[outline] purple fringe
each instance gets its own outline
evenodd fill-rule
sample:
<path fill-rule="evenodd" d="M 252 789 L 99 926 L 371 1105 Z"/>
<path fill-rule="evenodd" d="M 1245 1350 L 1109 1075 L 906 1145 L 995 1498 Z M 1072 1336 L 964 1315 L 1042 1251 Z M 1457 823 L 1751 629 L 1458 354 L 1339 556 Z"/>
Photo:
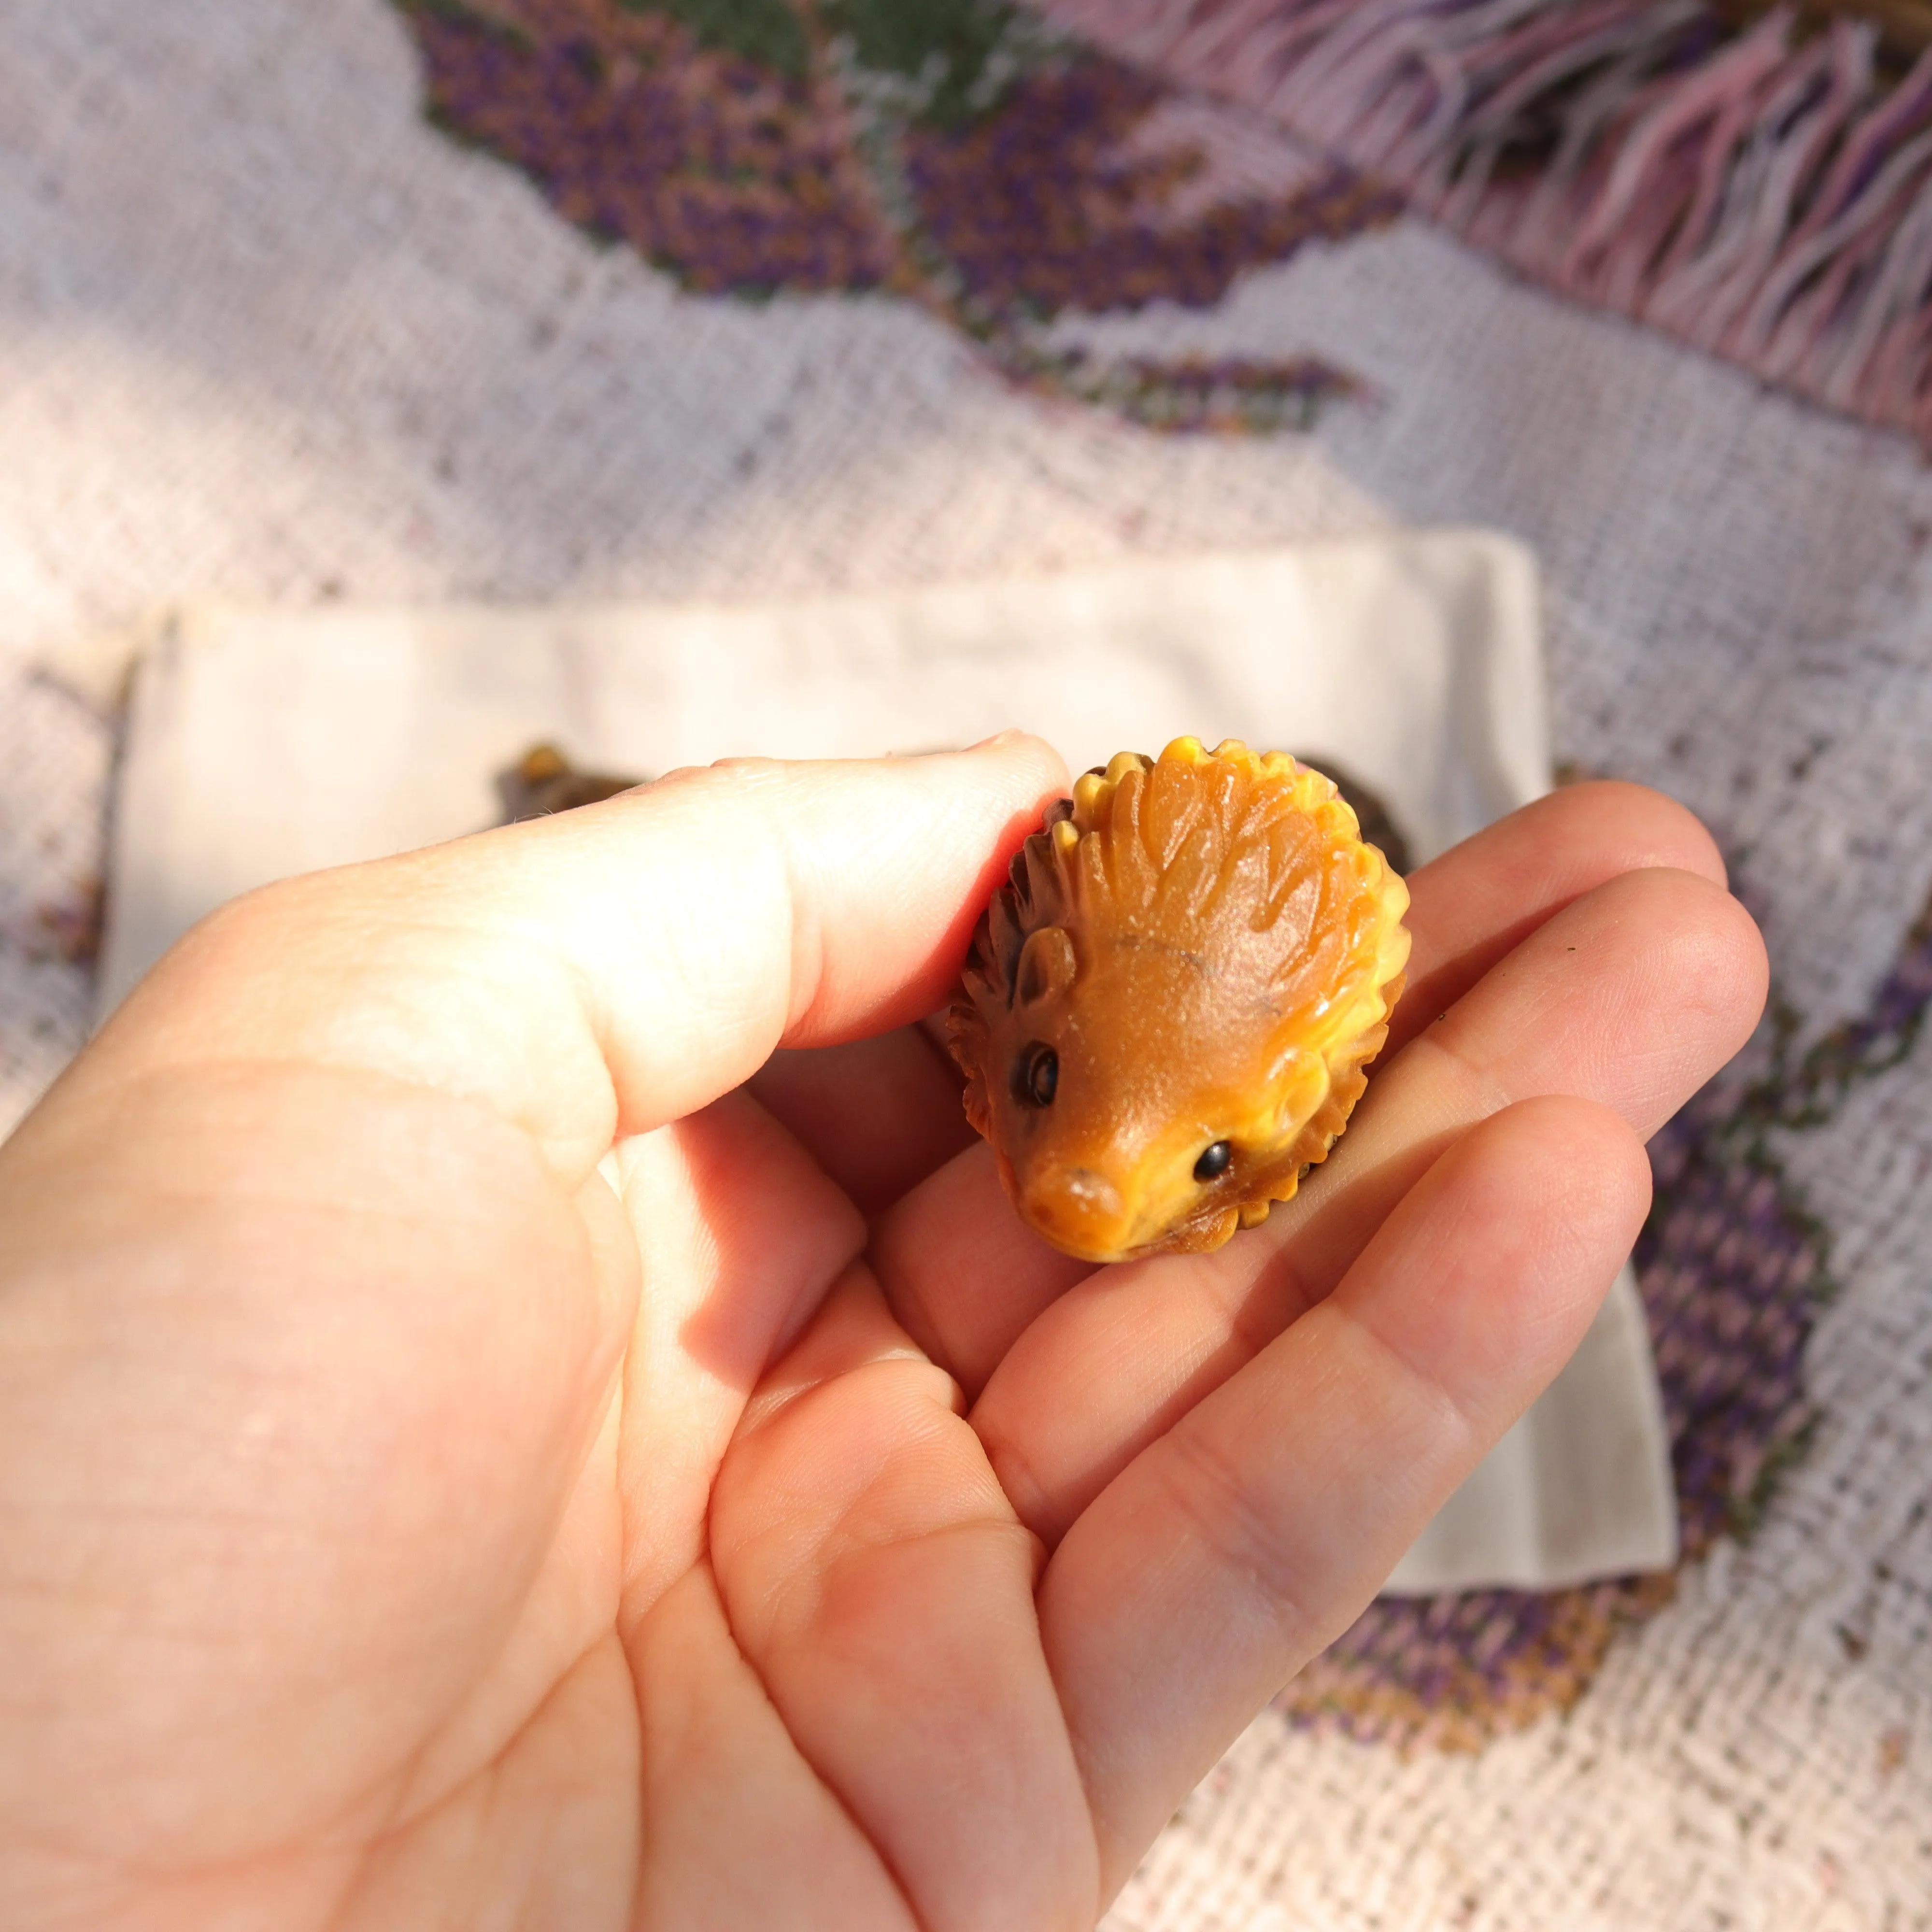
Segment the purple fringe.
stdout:
<path fill-rule="evenodd" d="M 1932 441 L 1932 52 L 1895 81 L 1880 75 L 1876 26 L 1840 17 L 1823 34 L 1801 34 L 1791 8 L 1778 8 L 1739 32 L 1698 0 L 1044 0 L 1054 21 L 1178 81 L 1264 111 L 1303 138 L 1391 182 L 1421 211 L 1531 276 L 1581 301 L 1618 310 L 1838 410 Z"/>

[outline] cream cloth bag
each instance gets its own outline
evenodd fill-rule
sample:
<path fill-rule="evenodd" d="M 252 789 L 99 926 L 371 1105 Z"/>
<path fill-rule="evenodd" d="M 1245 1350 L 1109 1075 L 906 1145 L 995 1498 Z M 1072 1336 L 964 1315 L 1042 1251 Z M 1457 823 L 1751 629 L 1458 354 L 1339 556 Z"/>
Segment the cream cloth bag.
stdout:
<path fill-rule="evenodd" d="M 1183 732 L 1334 759 L 1382 794 L 1421 862 L 1550 785 L 1534 565 L 1522 548 L 1490 535 L 1445 531 L 1115 566 L 1034 579 L 747 606 L 274 610 L 188 608 L 158 625 L 140 659 L 116 814 L 101 1000 L 110 1008 L 185 928 L 228 897 L 278 877 L 412 848 L 477 830 L 499 814 L 493 779 L 535 740 L 553 740 L 587 768 L 651 773 L 734 754 L 854 756 L 963 744 L 1017 723 L 1053 740 L 1076 772 L 1124 748 L 1152 752 Z M 1627 1268 L 1572 1363 L 1424 1532 L 1388 1586 L 1410 1594 L 1489 1585 L 1552 1587 L 1672 1564 L 1677 1534 L 1667 1443 L 1642 1309 Z"/>

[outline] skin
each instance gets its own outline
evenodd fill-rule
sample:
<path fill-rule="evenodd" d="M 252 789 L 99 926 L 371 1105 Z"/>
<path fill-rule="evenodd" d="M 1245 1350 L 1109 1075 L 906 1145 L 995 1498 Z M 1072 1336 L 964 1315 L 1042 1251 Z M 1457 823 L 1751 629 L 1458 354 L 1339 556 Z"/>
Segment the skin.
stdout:
<path fill-rule="evenodd" d="M 1580 787 L 1530 808 L 1415 876 L 1411 996 L 1346 1142 L 1290 1208 L 1219 1251 L 1096 1271 L 1045 1246 L 1012 1216 L 921 1016 L 943 1003 L 986 896 L 1065 774 L 1045 746 L 1011 737 L 964 754 L 843 766 L 730 766 L 424 854 L 278 886 L 217 914 L 157 969 L 0 1154 L 0 1923 L 51 1928 L 818 1927 L 996 1932 L 1089 1926 L 1178 1801 L 1263 1702 L 1355 1615 L 1426 1517 L 1568 1357 L 1637 1229 L 1648 1195 L 1642 1140 L 1743 1041 L 1762 1003 L 1762 951 L 1701 829 L 1666 800 L 1623 786 Z"/>

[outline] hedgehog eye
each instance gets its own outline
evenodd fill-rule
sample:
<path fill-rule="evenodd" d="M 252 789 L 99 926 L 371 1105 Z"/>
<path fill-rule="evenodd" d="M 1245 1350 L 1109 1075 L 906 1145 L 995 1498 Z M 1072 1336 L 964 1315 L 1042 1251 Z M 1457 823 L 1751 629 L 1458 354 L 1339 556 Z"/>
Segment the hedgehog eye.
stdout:
<path fill-rule="evenodd" d="M 1218 1178 L 1228 1169 L 1234 1157 L 1231 1142 L 1222 1139 L 1213 1143 L 1203 1151 L 1196 1162 L 1193 1171 L 1194 1177 L 1198 1181 L 1206 1182 Z"/>
<path fill-rule="evenodd" d="M 1024 1105 L 1043 1108 L 1052 1106 L 1057 1090 L 1058 1064 L 1057 1054 L 1053 1048 L 1034 1042 L 1023 1049 L 1013 1069 L 1012 1086 L 1015 1098 Z"/>

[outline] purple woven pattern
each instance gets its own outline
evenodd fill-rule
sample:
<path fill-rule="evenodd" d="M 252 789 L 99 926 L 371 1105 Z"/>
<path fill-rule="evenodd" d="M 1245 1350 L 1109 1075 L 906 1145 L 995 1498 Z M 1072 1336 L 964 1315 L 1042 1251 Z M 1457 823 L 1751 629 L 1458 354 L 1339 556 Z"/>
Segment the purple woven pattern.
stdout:
<path fill-rule="evenodd" d="M 1280 1702 L 1297 1724 L 1349 1736 L 1359 1742 L 1466 1750 L 1478 1749 L 1500 1733 L 1570 1707 L 1589 1685 L 1618 1629 L 1658 1610 L 1674 1595 L 1674 1578 L 1663 1576 L 1548 1593 L 1496 1590 L 1429 1598 L 1378 1600 L 1323 1656 L 1300 1673 Z"/>
<path fill-rule="evenodd" d="M 1702 1096 L 1654 1138 L 1651 1152 L 1658 1202 L 1636 1255 L 1672 1442 L 1684 1553 L 1696 1557 L 1724 1532 L 1748 1526 L 1757 1513 L 1775 1468 L 1801 1444 L 1811 1418 L 1802 1390 L 1802 1357 L 1824 1279 L 1822 1237 L 1792 1204 L 1781 1173 L 1761 1143 L 1760 1087 L 1734 1112 L 1717 1096 Z"/>
<path fill-rule="evenodd" d="M 916 129 L 908 144 L 907 171 L 926 234 L 958 271 L 969 296 L 1001 312 L 1028 306 L 1044 314 L 1136 308 L 1156 299 L 1201 308 L 1219 302 L 1243 267 L 1285 260 L 1309 240 L 1342 238 L 1396 209 L 1394 197 L 1340 165 L 1320 166 L 1308 188 L 1275 202 L 1247 199 L 1213 205 L 1189 219 L 1165 219 L 1165 210 L 1198 168 L 1199 156 L 1186 150 L 1136 152 L 1133 139 L 1169 91 L 1152 78 L 1097 56 L 1027 77 L 1015 86 L 998 111 L 964 130 Z"/>
<path fill-rule="evenodd" d="M 559 0 L 526 0 L 512 14 L 421 4 L 406 12 L 422 51 L 430 109 L 446 127 L 524 169 L 567 219 L 674 269 L 694 289 L 706 292 L 862 289 L 878 285 L 890 272 L 893 251 L 873 212 L 841 117 L 824 92 L 756 61 L 705 49 L 668 15 Z"/>
<path fill-rule="evenodd" d="M 1220 301 L 1244 267 L 1285 260 L 1308 242 L 1338 240 L 1394 218 L 1400 200 L 1348 166 L 1292 157 L 1276 139 L 1275 179 L 1260 190 L 1234 178 L 1217 188 L 1214 161 L 1198 142 L 1160 125 L 1172 88 L 1105 55 L 1059 47 L 1025 62 L 980 63 L 998 87 L 919 102 L 912 82 L 845 60 L 850 38 L 820 46 L 819 15 L 789 13 L 781 0 L 715 15 L 760 28 L 749 53 L 717 44 L 710 13 L 598 0 L 400 0 L 422 53 L 428 106 L 440 125 L 525 170 L 566 219 L 639 251 L 700 292 L 746 295 L 890 288 L 946 320 L 1015 383 L 1112 410 L 1162 430 L 1264 430 L 1305 423 L 1322 404 L 1360 393 L 1348 373 L 1316 358 L 1109 360 L 1047 342 L 1044 326 L 1063 310 L 1118 311 L 1158 299 L 1203 307 Z"/>

